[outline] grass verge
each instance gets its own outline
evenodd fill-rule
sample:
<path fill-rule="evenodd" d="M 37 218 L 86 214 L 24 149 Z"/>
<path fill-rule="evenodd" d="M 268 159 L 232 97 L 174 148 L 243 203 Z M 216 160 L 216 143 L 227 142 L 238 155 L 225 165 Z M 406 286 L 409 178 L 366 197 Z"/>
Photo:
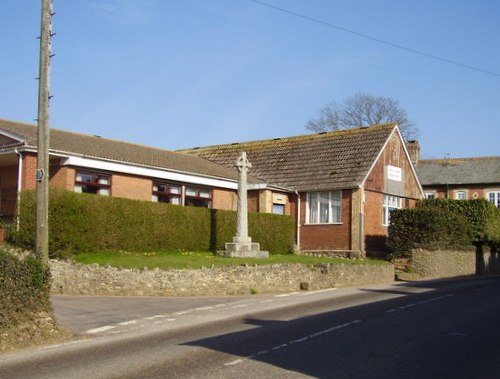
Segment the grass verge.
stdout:
<path fill-rule="evenodd" d="M 273 254 L 267 259 L 233 258 L 218 257 L 214 253 L 208 252 L 176 251 L 141 252 L 116 251 L 112 252 L 102 252 L 84 253 L 76 255 L 72 259 L 77 262 L 85 264 L 90 264 L 109 265 L 114 267 L 142 269 L 146 267 L 150 269 L 158 268 L 161 269 L 199 269 L 203 267 L 216 267 L 242 265 L 246 264 L 251 265 L 286 264 L 318 264 L 323 263 L 346 264 L 383 264 L 386 262 L 379 260 L 354 260 L 335 258 L 305 256 L 290 254 Z"/>

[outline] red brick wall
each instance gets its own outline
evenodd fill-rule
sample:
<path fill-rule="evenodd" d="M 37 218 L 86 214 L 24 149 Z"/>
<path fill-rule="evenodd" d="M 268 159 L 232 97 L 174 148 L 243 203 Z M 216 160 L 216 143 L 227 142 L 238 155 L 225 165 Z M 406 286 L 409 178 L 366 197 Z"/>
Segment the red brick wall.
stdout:
<path fill-rule="evenodd" d="M 307 208 L 306 194 L 302 194 L 301 199 L 301 228 L 300 249 L 304 251 L 323 250 L 328 250 L 332 251 L 336 250 L 343 251 L 347 251 L 351 250 L 351 229 L 350 225 L 351 215 L 351 190 L 342 190 L 342 224 L 334 224 L 308 225 L 306 222 L 306 206 Z"/>
<path fill-rule="evenodd" d="M 0 167 L 0 192 L 1 196 L 0 211 L 0 216 L 10 218 L 15 215 L 16 206 L 17 198 L 18 174 L 18 169 L 17 164 L 16 166 Z"/>
<path fill-rule="evenodd" d="M 234 190 L 218 189 L 214 189 L 213 192 L 212 205 L 214 209 L 231 210 L 236 210 L 237 204 L 237 194 Z"/>
<path fill-rule="evenodd" d="M 50 167 L 50 187 L 61 188 L 72 191 L 74 190 L 75 180 L 75 169 L 70 167 L 54 165 Z"/>
<path fill-rule="evenodd" d="M 145 178 L 122 174 L 113 174 L 111 178 L 111 196 L 115 197 L 119 197 L 137 200 L 151 201 L 152 197 L 152 179 Z"/>
<path fill-rule="evenodd" d="M 36 154 L 23 154 L 22 166 L 22 190 L 36 189 L 36 177 L 37 159 Z"/>

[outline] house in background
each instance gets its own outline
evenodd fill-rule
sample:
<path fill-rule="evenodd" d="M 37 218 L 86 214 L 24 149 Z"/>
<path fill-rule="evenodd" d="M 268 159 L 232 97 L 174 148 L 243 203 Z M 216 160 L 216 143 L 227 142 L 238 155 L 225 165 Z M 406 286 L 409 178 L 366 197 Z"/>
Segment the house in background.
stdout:
<path fill-rule="evenodd" d="M 408 151 L 396 125 L 390 124 L 349 130 L 199 148 L 175 152 L 55 129 L 50 131 L 50 185 L 72 191 L 140 200 L 164 202 L 184 206 L 199 206 L 217 209 L 236 210 L 238 173 L 234 166 L 238 153 L 245 151 L 252 165 L 249 178 L 248 210 L 289 215 L 296 221 L 296 246 L 301 252 L 319 252 L 331 255 L 363 257 L 368 252 L 384 251 L 391 209 L 413 206 L 423 193 Z M 0 213 L 5 220 L 14 218 L 20 191 L 36 188 L 35 176 L 37 155 L 37 128 L 33 125 L 0 119 Z"/>
<path fill-rule="evenodd" d="M 277 196 L 266 189 L 249 196 L 249 209 L 262 212 L 273 212 L 289 214 L 297 221 L 297 248 L 302 252 L 316 252 L 361 257 L 369 253 L 386 251 L 385 242 L 388 230 L 390 212 L 394 209 L 414 206 L 415 202 L 424 196 L 408 151 L 396 124 L 388 124 L 348 130 L 320 133 L 294 137 L 220 145 L 181 150 L 184 154 L 199 156 L 226 167 L 231 167 L 240 152 L 245 151 L 252 166 L 250 175 L 287 191 Z"/>
<path fill-rule="evenodd" d="M 484 198 L 500 208 L 500 156 L 495 157 L 464 158 L 448 159 L 418 160 L 416 166 L 417 172 L 421 183 L 425 193 L 425 198 L 445 198 L 465 200 Z"/>

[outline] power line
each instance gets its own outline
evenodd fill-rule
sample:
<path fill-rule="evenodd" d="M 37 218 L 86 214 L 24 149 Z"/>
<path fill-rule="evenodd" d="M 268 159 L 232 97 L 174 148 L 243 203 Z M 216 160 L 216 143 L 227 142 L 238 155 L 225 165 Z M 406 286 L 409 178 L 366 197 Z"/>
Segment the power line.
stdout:
<path fill-rule="evenodd" d="M 286 14 L 328 27 L 366 39 L 371 40 L 398 49 L 422 56 L 471 70 L 494 76 L 500 77 L 500 73 L 495 72 L 462 63 L 449 59 L 415 49 L 398 44 L 349 29 L 315 18 L 302 14 L 259 0 L 248 0 L 260 5 L 279 11 Z"/>

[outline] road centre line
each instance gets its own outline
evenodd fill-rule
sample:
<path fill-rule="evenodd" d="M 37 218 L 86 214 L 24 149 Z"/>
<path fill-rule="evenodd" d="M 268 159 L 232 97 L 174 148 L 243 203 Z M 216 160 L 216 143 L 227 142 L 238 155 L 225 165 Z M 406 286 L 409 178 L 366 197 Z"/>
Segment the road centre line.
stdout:
<path fill-rule="evenodd" d="M 299 296 L 307 296 L 316 294 L 321 293 L 332 291 L 334 291 L 338 289 L 339 288 L 330 288 L 321 290 L 313 291 L 300 292 L 298 295 Z"/>
<path fill-rule="evenodd" d="M 268 350 L 264 350 L 249 356 L 238 359 L 228 362 L 223 365 L 227 366 L 233 366 L 243 362 L 246 360 L 250 360 L 255 358 L 286 347 L 291 346 L 289 345 L 300 343 L 319 336 L 344 328 L 360 323 L 362 320 L 359 319 L 343 324 L 311 334 L 307 336 L 284 343 L 276 346 Z"/>
<path fill-rule="evenodd" d="M 84 333 L 90 334 L 94 334 L 110 330 L 116 328 L 116 326 L 112 326 L 108 325 L 109 326 L 105 326 L 88 330 Z"/>
<path fill-rule="evenodd" d="M 281 297 L 287 297 L 295 295 L 300 294 L 300 292 L 291 292 L 293 293 L 289 293 L 276 295 L 274 296 L 278 298 Z"/>
<path fill-rule="evenodd" d="M 131 321 L 127 321 L 119 323 L 118 325 L 125 326 L 135 324 L 137 323 L 137 320 L 129 320 Z"/>
<path fill-rule="evenodd" d="M 192 310 L 188 310 L 186 311 L 182 311 L 171 314 L 173 315 L 182 315 L 189 314 L 193 312 Z"/>
<path fill-rule="evenodd" d="M 211 306 L 206 306 L 204 307 L 200 307 L 193 309 L 196 311 L 209 310 L 215 308 Z"/>
<path fill-rule="evenodd" d="M 386 313 L 391 313 L 417 306 L 425 304 L 436 301 L 442 300 L 446 298 L 454 296 L 454 294 L 447 294 L 449 295 L 445 295 L 436 297 L 418 302 L 409 304 L 395 308 L 389 309 L 384 312 Z"/>

